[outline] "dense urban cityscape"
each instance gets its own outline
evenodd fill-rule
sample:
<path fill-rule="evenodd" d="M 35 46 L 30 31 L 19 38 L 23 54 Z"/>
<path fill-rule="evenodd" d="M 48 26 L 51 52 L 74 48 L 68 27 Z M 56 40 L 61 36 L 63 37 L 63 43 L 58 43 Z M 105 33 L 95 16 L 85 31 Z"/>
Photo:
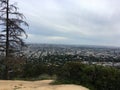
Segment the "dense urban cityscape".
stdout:
<path fill-rule="evenodd" d="M 32 57 L 41 58 L 43 59 L 44 57 L 48 57 L 49 60 L 45 61 L 47 62 L 52 60 L 53 61 L 55 60 L 53 59 L 60 61 L 69 61 L 67 60 L 72 61 L 76 61 L 74 60 L 81 61 L 83 63 L 90 64 L 94 64 L 106 66 L 115 66 L 119 67 L 120 65 L 120 49 L 119 47 L 115 47 L 99 46 L 94 46 L 84 45 L 86 46 L 80 45 L 65 45 L 49 44 L 28 44 L 28 47 L 23 49 L 23 52 L 28 55 L 26 56 L 31 56 L 32 54 Z M 54 58 L 51 59 L 51 57 L 53 57 L 54 55 Z M 60 56 L 61 56 L 63 57 L 60 58 Z M 59 59 L 58 57 L 59 56 Z"/>

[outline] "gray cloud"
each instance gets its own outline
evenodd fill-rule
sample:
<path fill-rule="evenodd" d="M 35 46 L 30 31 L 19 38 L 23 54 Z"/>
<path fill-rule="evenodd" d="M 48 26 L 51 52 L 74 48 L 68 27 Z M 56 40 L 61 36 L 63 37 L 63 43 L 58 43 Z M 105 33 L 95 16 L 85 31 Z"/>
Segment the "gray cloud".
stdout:
<path fill-rule="evenodd" d="M 63 43 L 70 44 L 85 44 L 104 45 L 111 45 L 118 46 L 120 45 L 119 41 L 120 42 L 118 38 L 120 38 L 120 10 L 119 5 L 120 1 L 118 0 L 70 0 L 36 0 L 36 2 L 32 0 L 22 0 L 18 1 L 18 3 L 19 8 L 20 6 L 20 11 L 24 13 L 27 18 L 27 20 L 30 24 L 30 30 L 28 31 L 30 40 L 29 38 L 27 41 L 41 43 L 60 43 L 65 44 Z M 15 1 L 17 0 L 12 0 Z"/>

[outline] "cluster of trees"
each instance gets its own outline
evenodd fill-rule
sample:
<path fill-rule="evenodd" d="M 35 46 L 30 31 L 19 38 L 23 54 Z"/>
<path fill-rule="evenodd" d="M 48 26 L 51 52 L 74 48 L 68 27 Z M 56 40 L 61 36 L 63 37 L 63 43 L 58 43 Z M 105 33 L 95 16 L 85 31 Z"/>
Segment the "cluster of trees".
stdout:
<path fill-rule="evenodd" d="M 56 65 L 55 62 L 48 63 L 44 62 L 46 63 L 40 62 L 42 61 L 38 59 L 34 59 L 34 60 L 29 58 L 29 59 L 24 57 L 22 60 L 23 60 L 23 62 L 19 61 L 19 58 L 15 63 L 20 62 L 18 64 L 13 64 L 13 68 L 14 72 L 10 72 L 11 79 L 17 78 L 22 79 L 29 79 L 36 78 L 36 79 L 40 76 L 44 74 L 50 75 L 51 76 L 56 75 L 57 77 L 56 83 L 62 83 L 73 84 L 77 84 L 85 86 L 91 89 L 92 90 L 119 90 L 120 86 L 120 69 L 117 69 L 113 67 L 107 67 L 95 65 L 89 65 L 80 63 L 82 62 L 75 61 L 71 61 L 67 62 L 67 61 L 63 64 Z M 0 79 L 3 79 L 4 75 L 4 66 L 2 66 L 3 64 L 2 60 L 0 63 Z"/>
<path fill-rule="evenodd" d="M 27 79 L 37 78 L 43 74 L 46 74 L 50 76 L 55 75 L 58 70 L 59 66 L 54 65 L 51 63 L 43 63 L 39 60 L 34 59 L 34 60 L 29 59 L 24 57 L 25 58 L 19 59 L 19 58 L 15 60 L 14 59 L 14 63 L 11 63 L 9 64 L 12 69 L 9 73 L 9 79 L 16 79 L 16 78 L 21 79 L 25 79 L 29 78 Z M 5 66 L 4 68 L 3 62 L 4 61 L 0 60 L 0 79 L 5 79 Z"/>
<path fill-rule="evenodd" d="M 120 70 L 112 67 L 107 67 L 92 65 L 81 64 L 80 62 L 70 62 L 68 63 L 67 63 L 63 66 L 62 67 L 57 74 L 57 79 L 58 83 L 77 84 L 85 86 L 91 89 L 92 90 L 119 90 L 120 86 Z"/>

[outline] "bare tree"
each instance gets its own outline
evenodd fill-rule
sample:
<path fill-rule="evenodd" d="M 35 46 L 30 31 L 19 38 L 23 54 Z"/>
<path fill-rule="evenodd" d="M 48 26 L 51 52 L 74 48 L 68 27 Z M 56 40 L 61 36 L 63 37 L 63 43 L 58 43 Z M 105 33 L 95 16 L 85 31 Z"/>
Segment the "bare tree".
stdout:
<path fill-rule="evenodd" d="M 2 50 L 5 50 L 5 53 L 6 57 L 9 57 L 11 52 L 15 52 L 16 50 L 20 50 L 21 47 L 26 45 L 24 44 L 26 43 L 24 43 L 22 38 L 20 37 L 23 37 L 24 34 L 27 38 L 27 35 L 25 31 L 21 26 L 26 25 L 24 26 L 28 26 L 28 25 L 24 20 L 25 18 L 23 14 L 18 12 L 18 6 L 17 8 L 14 4 L 10 4 L 10 1 L 8 0 L 0 0 L 0 9 L 1 15 L 0 17 L 1 23 L 0 25 L 2 25 L 1 27 L 3 28 L 2 33 L 0 35 L 0 47 L 4 49 Z"/>
<path fill-rule="evenodd" d="M 25 19 L 25 18 L 23 14 L 18 12 L 18 6 L 17 8 L 15 4 L 10 4 L 10 0 L 0 0 L 0 25 L 2 26 L 0 26 L 2 30 L 1 29 L 0 38 L 0 50 L 5 53 L 5 57 L 6 69 L 7 73 L 8 71 L 8 66 L 10 65 L 7 65 L 9 61 L 10 58 L 11 60 L 11 55 L 15 52 L 21 50 L 22 47 L 26 45 L 25 44 L 22 38 L 24 35 L 27 39 L 27 35 L 25 31 L 22 27 L 24 26 L 28 26 L 27 22 L 23 20 Z"/>

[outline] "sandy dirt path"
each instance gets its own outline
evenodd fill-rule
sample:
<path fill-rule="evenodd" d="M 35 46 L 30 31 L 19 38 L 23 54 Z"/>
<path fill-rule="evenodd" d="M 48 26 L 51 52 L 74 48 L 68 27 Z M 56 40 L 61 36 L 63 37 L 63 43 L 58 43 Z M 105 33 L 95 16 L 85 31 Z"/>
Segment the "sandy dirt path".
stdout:
<path fill-rule="evenodd" d="M 48 80 L 36 81 L 12 81 L 8 80 L 10 81 L 0 80 L 0 90 L 90 90 L 86 88 L 81 86 L 75 85 L 50 85 L 48 84 L 52 82 L 52 80 Z"/>

